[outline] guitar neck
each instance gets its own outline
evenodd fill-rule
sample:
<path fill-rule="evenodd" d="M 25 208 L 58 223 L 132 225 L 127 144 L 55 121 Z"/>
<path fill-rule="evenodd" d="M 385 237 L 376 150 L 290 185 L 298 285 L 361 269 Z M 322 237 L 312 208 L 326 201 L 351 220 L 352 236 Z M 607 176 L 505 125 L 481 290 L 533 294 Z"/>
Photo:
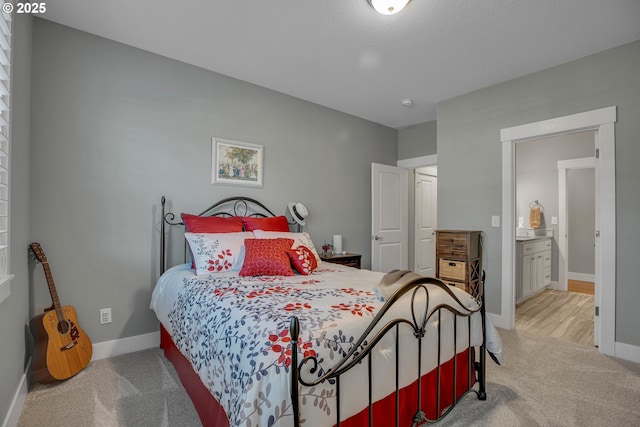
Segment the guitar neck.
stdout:
<path fill-rule="evenodd" d="M 55 285 L 51 271 L 48 261 L 43 261 L 42 263 L 44 270 L 45 276 L 48 286 L 53 305 L 57 314 L 58 320 L 63 320 L 64 316 Z"/>

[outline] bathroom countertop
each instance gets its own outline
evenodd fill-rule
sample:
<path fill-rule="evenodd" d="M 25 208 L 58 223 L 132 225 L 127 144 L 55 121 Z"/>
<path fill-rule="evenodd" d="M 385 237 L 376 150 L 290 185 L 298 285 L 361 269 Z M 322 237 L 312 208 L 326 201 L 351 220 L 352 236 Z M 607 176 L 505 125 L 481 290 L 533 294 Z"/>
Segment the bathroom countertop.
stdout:
<path fill-rule="evenodd" d="M 551 236 L 533 236 L 529 237 L 516 237 L 516 241 L 518 242 L 525 241 L 530 241 L 544 239 L 550 239 L 553 237 Z"/>

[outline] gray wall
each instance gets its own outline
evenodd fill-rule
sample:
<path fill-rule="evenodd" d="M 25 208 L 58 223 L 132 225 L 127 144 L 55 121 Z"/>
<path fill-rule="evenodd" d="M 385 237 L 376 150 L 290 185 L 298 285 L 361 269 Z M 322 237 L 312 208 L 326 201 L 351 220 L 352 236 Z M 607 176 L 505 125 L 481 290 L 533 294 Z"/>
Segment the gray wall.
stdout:
<path fill-rule="evenodd" d="M 501 294 L 501 229 L 489 227 L 491 215 L 498 215 L 501 211 L 502 162 L 501 157 L 500 129 L 537 121 L 615 105 L 619 115 L 615 125 L 616 149 L 616 212 L 617 216 L 616 317 L 616 341 L 636 346 L 640 345 L 640 313 L 636 307 L 640 297 L 636 267 L 640 246 L 640 228 L 637 223 L 640 201 L 638 186 L 640 171 L 637 166 L 640 150 L 640 41 L 631 43 L 562 65 L 464 95 L 438 104 L 438 227 L 477 228 L 483 231 L 488 283 L 486 291 L 488 311 L 500 314 Z"/>
<path fill-rule="evenodd" d="M 576 158 L 593 157 L 595 148 L 594 132 L 581 132 L 519 143 L 515 145 L 516 189 L 516 227 L 518 223 L 518 217 L 523 217 L 525 227 L 529 227 L 529 204 L 536 199 L 543 207 L 542 221 L 541 228 L 548 228 L 553 229 L 552 264 L 552 281 L 558 281 L 559 268 L 558 257 L 558 239 L 559 225 L 552 225 L 551 217 L 559 217 L 558 171 L 557 164 L 558 160 L 566 160 Z M 595 187 L 591 187 L 592 193 Z"/>
<path fill-rule="evenodd" d="M 33 36 L 33 95 L 31 175 L 32 236 L 40 241 L 50 261 L 62 303 L 76 306 L 78 319 L 94 343 L 157 331 L 158 323 L 148 304 L 158 274 L 159 200 L 165 194 L 174 210 L 198 213 L 217 200 L 233 195 L 245 195 L 262 201 L 276 213 L 284 214 L 288 201 L 302 201 L 310 211 L 306 229 L 317 246 L 334 234 L 343 234 L 345 250 L 363 254 L 363 267 L 370 267 L 371 162 L 395 165 L 397 154 L 397 131 L 301 100 L 36 18 Z M 264 145 L 264 189 L 211 185 L 211 136 L 221 137 Z M 49 297 L 40 271 L 35 271 L 33 310 L 48 304 Z M 170 236 L 176 263 L 182 254 L 183 240 L 177 229 Z M 112 307 L 113 324 L 98 325 L 100 307 Z"/>
<path fill-rule="evenodd" d="M 398 131 L 398 147 L 397 158 L 400 160 L 430 155 L 437 154 L 437 121 L 432 121 L 410 127 L 404 128 Z"/>
<path fill-rule="evenodd" d="M 568 272 L 593 275 L 595 271 L 595 168 L 570 170 L 567 174 L 567 208 L 569 221 L 568 226 Z"/>
<path fill-rule="evenodd" d="M 12 108 L 11 179 L 12 190 L 10 196 L 11 207 L 10 268 L 15 277 L 12 282 L 10 296 L 0 304 L 0 364 L 0 423 L 5 420 L 8 410 L 26 367 L 31 347 L 31 341 L 28 325 L 30 317 L 28 309 L 29 287 L 28 260 L 27 250 L 29 242 L 29 158 L 30 96 L 31 44 L 31 32 L 32 20 L 29 15 L 14 15 L 13 30 Z"/>

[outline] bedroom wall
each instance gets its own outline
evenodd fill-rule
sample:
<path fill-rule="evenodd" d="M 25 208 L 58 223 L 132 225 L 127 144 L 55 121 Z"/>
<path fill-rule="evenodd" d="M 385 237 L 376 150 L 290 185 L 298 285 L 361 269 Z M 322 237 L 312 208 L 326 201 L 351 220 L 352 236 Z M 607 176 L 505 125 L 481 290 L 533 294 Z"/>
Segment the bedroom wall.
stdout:
<path fill-rule="evenodd" d="M 75 306 L 78 319 L 94 343 L 158 331 L 158 323 L 148 304 L 158 274 L 159 200 L 164 194 L 175 211 L 198 213 L 217 200 L 234 195 L 245 195 L 262 201 L 277 214 L 285 213 L 288 200 L 304 202 L 310 212 L 306 228 L 317 247 L 334 234 L 343 234 L 344 249 L 363 254 L 363 267 L 370 267 L 371 162 L 396 164 L 398 131 L 257 86 L 43 20 L 35 19 L 33 38 L 33 108 L 31 176 L 32 234 L 48 254 L 62 303 Z M 211 138 L 215 136 L 264 145 L 264 189 L 211 185 Z M 46 305 L 49 299 L 42 274 L 36 270 L 33 309 Z M 170 236 L 175 262 L 182 260 L 183 240 L 177 229 Z M 113 324 L 99 325 L 99 308 L 112 307 Z"/>
<path fill-rule="evenodd" d="M 640 121 L 640 40 L 610 50 L 445 101 L 438 104 L 438 165 L 439 177 L 438 218 L 440 227 L 475 228 L 483 230 L 487 275 L 487 307 L 490 312 L 500 313 L 501 267 L 501 228 L 491 228 L 491 215 L 500 215 L 501 209 L 502 161 L 499 129 L 615 105 L 619 116 L 615 125 L 616 148 L 617 284 L 616 307 L 616 341 L 640 347 L 640 314 L 636 308 L 636 301 L 640 301 L 636 264 L 640 248 L 640 229 L 637 225 L 640 197 L 637 187 L 640 177 L 637 161 L 640 157 Z"/>
<path fill-rule="evenodd" d="M 12 109 L 11 174 L 12 190 L 10 196 L 11 207 L 10 262 L 10 270 L 15 276 L 11 284 L 11 295 L 0 304 L 0 374 L 0 425 L 8 421 L 7 416 L 26 367 L 31 347 L 31 341 L 28 325 L 30 320 L 28 298 L 29 281 L 27 248 L 30 242 L 29 229 L 29 160 L 30 114 L 31 34 L 32 19 L 30 15 L 14 15 L 13 28 L 13 58 L 11 99 Z M 20 415 L 13 412 L 13 417 Z"/>
<path fill-rule="evenodd" d="M 407 159 L 437 154 L 437 121 L 431 121 L 398 130 L 398 160 L 402 160 Z"/>

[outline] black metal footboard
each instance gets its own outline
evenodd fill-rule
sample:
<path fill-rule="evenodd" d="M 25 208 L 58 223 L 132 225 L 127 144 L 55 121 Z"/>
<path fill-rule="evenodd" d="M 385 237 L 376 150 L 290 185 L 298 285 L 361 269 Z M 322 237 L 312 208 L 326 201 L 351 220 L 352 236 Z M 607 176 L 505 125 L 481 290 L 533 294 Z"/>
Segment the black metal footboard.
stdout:
<path fill-rule="evenodd" d="M 378 343 L 390 332 L 395 332 L 395 426 L 400 426 L 399 407 L 400 385 L 398 381 L 400 369 L 416 369 L 417 391 L 416 395 L 410 397 L 416 399 L 418 408 L 413 416 L 412 426 L 434 422 L 446 416 L 456 405 L 462 397 L 473 391 L 481 401 L 486 399 L 485 380 L 485 344 L 486 338 L 484 296 L 484 272 L 477 299 L 478 307 L 468 308 L 459 300 L 449 286 L 437 279 L 421 277 L 407 284 L 390 297 L 370 324 L 344 357 L 334 366 L 324 372 L 318 373 L 319 362 L 315 356 L 307 356 L 299 361 L 297 351 L 292 351 L 291 375 L 290 382 L 295 427 L 300 426 L 300 387 L 312 387 L 329 380 L 335 386 L 335 425 L 339 427 L 341 423 L 341 406 L 340 383 L 342 376 L 355 366 L 362 363 L 367 363 L 368 385 L 368 426 L 373 426 L 373 407 L 372 378 L 378 370 L 393 368 L 388 366 L 372 366 L 372 352 Z M 422 357 L 423 347 L 437 345 L 436 418 L 429 420 L 422 405 L 422 392 L 421 379 L 423 375 Z M 441 408 L 441 371 L 443 362 L 440 357 L 442 345 L 453 345 L 453 389 L 452 404 L 445 408 Z M 466 318 L 465 324 L 468 329 L 468 342 L 464 343 L 468 354 L 467 367 L 467 390 L 459 396 L 457 391 L 458 377 L 458 321 L 459 317 Z M 409 327 L 418 344 L 417 367 L 399 366 L 399 354 L 402 349 L 399 343 L 401 327 Z M 411 302 L 411 312 L 405 316 L 388 320 L 387 312 L 405 295 L 410 293 Z M 426 285 L 433 285 L 449 294 L 455 302 L 450 305 L 441 304 L 430 308 L 430 288 Z M 441 332 L 443 311 L 453 313 L 453 343 L 443 343 Z M 471 342 L 471 316 L 478 311 L 482 322 L 482 345 L 474 347 Z M 300 326 L 298 318 L 293 315 L 290 322 L 290 335 L 293 343 L 297 343 L 300 335 Z M 428 326 L 431 321 L 437 322 L 437 339 L 433 341 L 424 337 Z M 477 374 L 478 389 L 472 388 L 472 374 L 474 370 Z"/>

